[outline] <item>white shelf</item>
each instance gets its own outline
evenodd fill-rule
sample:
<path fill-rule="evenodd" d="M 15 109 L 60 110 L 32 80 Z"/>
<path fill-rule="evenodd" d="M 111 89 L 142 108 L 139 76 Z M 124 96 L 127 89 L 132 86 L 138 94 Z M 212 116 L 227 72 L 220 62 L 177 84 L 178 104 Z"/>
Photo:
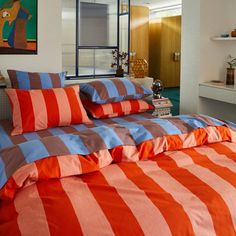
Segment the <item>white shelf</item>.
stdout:
<path fill-rule="evenodd" d="M 199 96 L 205 98 L 211 99 L 223 102 L 232 104 L 236 104 L 236 85 L 230 85 L 232 86 L 224 85 L 217 85 L 210 83 L 206 83 L 208 82 L 199 84 Z"/>
<path fill-rule="evenodd" d="M 212 37 L 211 39 L 214 41 L 236 41 L 236 37 Z"/>

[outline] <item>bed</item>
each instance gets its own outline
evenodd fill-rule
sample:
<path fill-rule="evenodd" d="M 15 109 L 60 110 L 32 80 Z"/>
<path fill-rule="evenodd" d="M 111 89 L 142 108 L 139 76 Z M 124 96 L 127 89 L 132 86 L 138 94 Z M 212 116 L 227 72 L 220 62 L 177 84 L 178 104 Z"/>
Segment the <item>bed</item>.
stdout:
<path fill-rule="evenodd" d="M 0 199 L 0 235 L 137 235 L 156 235 L 160 236 L 177 235 L 220 235 L 225 236 L 236 235 L 236 126 L 204 115 L 187 115 L 163 119 L 154 118 L 147 112 L 133 115 L 100 120 L 93 120 L 94 124 L 86 125 L 82 124 L 50 129 L 16 136 L 10 136 L 11 123 L 7 121 L 0 121 L 0 176 L 1 183 Z"/>

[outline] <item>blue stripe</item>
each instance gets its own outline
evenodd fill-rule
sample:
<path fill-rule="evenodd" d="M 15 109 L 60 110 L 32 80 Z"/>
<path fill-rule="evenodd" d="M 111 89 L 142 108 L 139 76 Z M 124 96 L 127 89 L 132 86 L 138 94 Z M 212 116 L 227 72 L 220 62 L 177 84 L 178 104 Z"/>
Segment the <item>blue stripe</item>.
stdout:
<path fill-rule="evenodd" d="M 59 128 L 52 128 L 48 129 L 50 133 L 52 133 L 53 136 L 65 134 L 65 132 Z"/>
<path fill-rule="evenodd" d="M 113 129 L 107 127 L 101 126 L 102 127 L 98 127 L 91 129 L 95 132 L 102 138 L 107 147 L 107 149 L 111 149 L 118 146 L 123 145 L 124 145 L 123 143 L 118 136 L 114 131 Z"/>
<path fill-rule="evenodd" d="M 37 140 L 41 139 L 39 135 L 35 132 L 30 132 L 32 133 L 25 133 L 23 136 L 29 141 L 33 140 Z"/>
<path fill-rule="evenodd" d="M 17 79 L 18 81 L 19 89 L 22 89 L 27 90 L 31 89 L 30 85 L 29 74 L 27 72 L 17 71 L 16 72 Z"/>
<path fill-rule="evenodd" d="M 53 88 L 53 86 L 51 78 L 49 74 L 47 73 L 39 73 L 40 78 L 42 87 L 42 89 L 46 89 Z"/>
<path fill-rule="evenodd" d="M 81 124 L 83 125 L 80 124 L 78 125 L 72 125 L 72 127 L 76 129 L 78 131 L 82 131 L 88 129 L 85 125 Z"/>
<path fill-rule="evenodd" d="M 104 122 L 100 120 L 93 120 L 94 125 L 97 126 L 106 126 L 108 125 Z"/>
<path fill-rule="evenodd" d="M 103 86 L 105 86 L 109 96 L 109 98 L 116 98 L 121 97 L 118 91 L 116 86 L 115 85 L 112 81 L 113 80 L 106 79 L 104 79 L 100 81 L 105 85 Z"/>
<path fill-rule="evenodd" d="M 0 158 L 0 188 L 2 188 L 4 186 L 8 179 L 7 178 L 5 170 L 5 165 L 2 159 L 1 160 L 1 155 Z"/>
<path fill-rule="evenodd" d="M 37 160 L 41 160 L 43 158 L 50 156 L 47 150 L 41 141 L 37 140 L 33 140 L 35 141 L 29 141 L 25 143 L 20 144 L 18 145 L 20 148 L 24 156 L 27 163 L 31 163 Z"/>
<path fill-rule="evenodd" d="M 151 133 L 146 129 L 145 129 L 143 125 L 138 124 L 134 122 L 128 122 L 120 118 L 113 118 L 113 120 L 127 128 L 135 141 L 136 144 L 139 144 L 143 142 L 148 140 L 153 139 L 153 137 Z"/>
<path fill-rule="evenodd" d="M 196 118 L 190 117 L 192 116 L 185 115 L 181 115 L 177 117 L 179 118 L 183 121 L 189 125 L 194 128 L 203 128 L 207 127 L 207 126 L 206 122 L 203 121 Z"/>
<path fill-rule="evenodd" d="M 0 149 L 8 147 L 13 145 L 12 141 L 11 140 L 1 125 L 0 127 Z"/>
<path fill-rule="evenodd" d="M 64 134 L 66 135 L 62 135 L 58 136 L 64 143 L 70 152 L 70 154 L 77 154 L 86 155 L 90 154 L 90 153 L 80 138 L 81 137 L 71 134 Z"/>
<path fill-rule="evenodd" d="M 98 103 L 100 102 L 101 104 L 105 102 L 106 101 L 104 101 L 100 98 L 99 94 L 96 89 L 95 89 L 89 84 L 82 83 L 81 85 L 80 83 L 80 90 L 85 93 L 90 95 L 93 102 L 97 102 Z"/>
<path fill-rule="evenodd" d="M 59 75 L 61 82 L 61 87 L 63 88 L 65 86 L 66 72 L 61 72 Z"/>
<path fill-rule="evenodd" d="M 209 119 L 217 126 L 221 126 L 225 125 L 225 123 L 215 118 L 205 115 L 200 115 Z"/>
<path fill-rule="evenodd" d="M 165 130 L 168 135 L 171 135 L 182 134 L 181 130 L 179 129 L 173 124 L 167 120 L 161 119 L 155 119 L 151 120 L 151 121 L 159 125 Z"/>
<path fill-rule="evenodd" d="M 127 91 L 127 94 L 130 95 L 135 95 L 136 93 L 135 85 L 129 80 L 127 79 L 122 78 L 124 79 L 120 79 L 123 83 Z"/>

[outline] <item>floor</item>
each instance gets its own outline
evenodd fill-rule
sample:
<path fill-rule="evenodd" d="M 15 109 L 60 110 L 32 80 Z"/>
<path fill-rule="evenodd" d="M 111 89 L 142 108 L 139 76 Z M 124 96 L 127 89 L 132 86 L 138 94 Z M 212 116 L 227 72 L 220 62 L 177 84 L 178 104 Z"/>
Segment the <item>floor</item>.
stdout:
<path fill-rule="evenodd" d="M 172 111 L 172 115 L 179 115 L 179 111 L 180 95 L 180 88 L 167 88 L 162 92 L 162 96 L 164 97 L 168 97 L 171 101 L 173 105 Z"/>

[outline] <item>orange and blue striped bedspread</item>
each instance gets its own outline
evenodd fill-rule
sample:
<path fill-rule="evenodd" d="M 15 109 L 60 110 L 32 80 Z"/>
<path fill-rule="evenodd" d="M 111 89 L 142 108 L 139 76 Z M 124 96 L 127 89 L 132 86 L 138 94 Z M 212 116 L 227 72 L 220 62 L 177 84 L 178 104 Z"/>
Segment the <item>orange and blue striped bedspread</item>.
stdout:
<path fill-rule="evenodd" d="M 128 144 L 116 145 L 112 148 L 101 148 L 93 152 L 90 150 L 87 154 L 64 153 L 28 162 L 18 167 L 11 176 L 1 190 L 0 215 L 0 235 L 156 235 L 160 236 L 177 235 L 235 235 L 236 231 L 236 135 L 235 128 L 203 116 L 197 116 L 203 127 L 183 129 L 183 124 L 177 119 L 172 122 L 182 131 L 177 134 L 160 133 L 139 142 L 131 135 Z M 0 157 L 4 151 L 11 152 L 17 144 L 0 150 Z M 89 136 L 95 133 L 82 133 Z M 135 143 L 130 143 L 133 138 Z"/>

